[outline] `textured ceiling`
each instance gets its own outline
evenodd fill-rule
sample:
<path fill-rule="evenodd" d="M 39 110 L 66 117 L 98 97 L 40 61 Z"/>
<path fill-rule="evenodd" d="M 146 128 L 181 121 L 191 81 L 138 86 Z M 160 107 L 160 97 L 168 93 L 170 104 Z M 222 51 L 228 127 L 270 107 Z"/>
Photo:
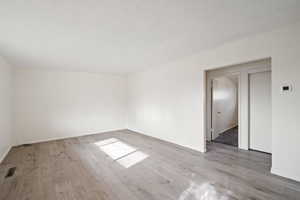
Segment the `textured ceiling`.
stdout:
<path fill-rule="evenodd" d="M 271 30 L 300 20 L 300 0 L 187 0 L 94 0 L 0 0 L 0 55 L 5 57 L 14 65 L 18 67 L 33 67 L 94 72 L 119 73 L 127 73 L 139 71 L 165 63 L 181 57 L 187 56 L 203 50 L 217 46 L 232 40 L 241 38 L 249 35 Z"/>

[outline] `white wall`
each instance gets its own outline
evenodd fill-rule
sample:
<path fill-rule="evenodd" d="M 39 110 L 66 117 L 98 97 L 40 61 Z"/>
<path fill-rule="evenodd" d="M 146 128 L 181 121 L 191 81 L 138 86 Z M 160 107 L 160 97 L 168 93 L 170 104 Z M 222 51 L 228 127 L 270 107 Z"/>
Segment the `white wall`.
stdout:
<path fill-rule="evenodd" d="M 6 155 L 12 144 L 12 137 L 11 124 L 12 120 L 11 113 L 11 102 L 12 92 L 11 81 L 12 77 L 11 68 L 0 56 L 0 163 Z"/>
<path fill-rule="evenodd" d="M 278 30 L 254 36 L 226 44 L 217 48 L 213 49 L 182 59 L 166 64 L 162 67 L 134 74 L 129 77 L 129 100 L 130 104 L 128 128 L 143 133 L 202 151 L 205 151 L 205 123 L 204 119 L 205 95 L 205 83 L 204 70 L 270 57 L 272 58 L 272 147 L 273 154 L 272 162 L 272 172 L 276 174 L 298 180 L 300 181 L 300 152 L 299 145 L 300 137 L 299 130 L 300 108 L 300 93 L 298 89 L 300 82 L 300 61 L 299 57 L 300 47 L 300 24 L 294 24 L 294 25 Z M 280 92 L 280 85 L 285 82 L 292 83 L 294 87 L 294 92 L 283 96 Z"/>
<path fill-rule="evenodd" d="M 191 148 L 202 151 L 203 132 L 201 128 L 203 109 L 200 102 L 203 102 L 203 96 L 201 93 L 201 87 L 203 84 L 201 77 L 203 75 L 198 69 L 194 67 L 174 66 L 175 68 L 166 67 L 142 73 L 134 74 L 129 77 L 129 95 L 129 105 L 128 128 L 135 131 L 165 140 Z"/>
<path fill-rule="evenodd" d="M 238 125 L 238 82 L 233 80 L 228 77 L 221 77 L 213 79 L 213 126 L 214 130 L 213 139 L 217 137 L 223 132 Z"/>
<path fill-rule="evenodd" d="M 33 69 L 16 69 L 14 76 L 14 117 L 14 131 L 16 138 L 16 144 L 28 143 L 58 138 L 62 138 L 101 132 L 126 128 L 125 116 L 126 100 L 126 78 L 114 75 L 92 73 L 76 72 L 48 71 Z"/>

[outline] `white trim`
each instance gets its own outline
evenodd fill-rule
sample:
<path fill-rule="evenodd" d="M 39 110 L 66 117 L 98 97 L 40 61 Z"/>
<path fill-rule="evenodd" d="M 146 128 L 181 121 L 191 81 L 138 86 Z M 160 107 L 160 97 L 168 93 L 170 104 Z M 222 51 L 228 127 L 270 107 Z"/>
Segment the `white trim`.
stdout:
<path fill-rule="evenodd" d="M 239 72 L 238 79 L 238 148 L 243 149 L 242 142 L 242 131 L 241 127 L 243 126 L 241 116 L 242 118 L 241 111 L 241 101 L 242 101 L 241 97 L 242 99 L 241 90 L 242 92 L 241 88 L 242 82 L 241 75 L 242 77 L 241 72 Z"/>
<path fill-rule="evenodd" d="M 202 118 L 203 127 L 202 132 L 204 136 L 203 145 L 202 144 L 203 149 L 200 151 L 204 153 L 207 152 L 206 142 L 207 140 L 207 112 L 208 114 L 207 105 L 207 94 L 208 96 L 207 87 L 208 89 L 207 80 L 207 73 L 204 69 L 203 74 L 203 91 L 206 91 L 203 94 L 203 107 Z"/>
<path fill-rule="evenodd" d="M 282 173 L 282 170 L 279 170 L 273 167 L 271 169 L 271 174 L 285 178 L 291 180 L 300 182 L 300 176 L 295 175 L 297 176 L 294 175 L 296 174 L 286 173 Z"/>
<path fill-rule="evenodd" d="M 154 138 L 154 139 L 169 143 L 173 145 L 175 145 L 179 147 L 181 147 L 195 151 L 201 153 L 205 153 L 205 151 L 200 148 L 199 149 L 191 146 L 184 145 L 177 143 L 174 142 L 166 139 L 164 139 L 154 136 L 151 135 L 135 129 L 134 129 L 129 128 L 125 129 L 139 134 L 147 137 Z"/>
<path fill-rule="evenodd" d="M 263 67 L 258 67 L 251 69 L 248 70 L 248 74 L 252 74 L 256 73 L 267 72 L 272 71 L 272 70 L 271 66 L 265 66 Z"/>
<path fill-rule="evenodd" d="M 0 164 L 1 164 L 11 149 L 12 148 L 11 144 L 2 156 L 1 156 L 0 160 Z"/>
<path fill-rule="evenodd" d="M 207 69 L 206 72 L 208 73 L 210 73 L 206 76 L 212 78 L 216 78 L 224 76 L 226 76 L 226 74 L 236 73 L 240 73 L 242 67 L 243 71 L 253 71 L 265 69 L 271 69 L 271 64 L 269 61 L 271 60 L 271 56 L 266 58 L 251 61 L 244 63 L 234 64 L 220 67 L 211 69 Z"/>
<path fill-rule="evenodd" d="M 110 133 L 108 132 L 123 131 L 128 129 L 124 128 L 122 129 L 117 129 L 107 130 L 99 132 L 94 132 L 82 134 L 74 135 L 75 136 L 59 137 L 55 137 L 46 139 L 30 141 L 26 142 L 23 142 L 16 145 L 17 146 L 27 144 L 33 144 L 47 142 L 51 141 L 67 139 L 79 137 L 84 136 L 99 134 Z"/>

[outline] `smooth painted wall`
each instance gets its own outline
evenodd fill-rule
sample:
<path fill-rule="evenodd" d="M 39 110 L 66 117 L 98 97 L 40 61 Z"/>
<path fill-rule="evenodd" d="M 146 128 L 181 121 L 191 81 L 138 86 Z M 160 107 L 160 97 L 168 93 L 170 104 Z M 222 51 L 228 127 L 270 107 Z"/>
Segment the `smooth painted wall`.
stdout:
<path fill-rule="evenodd" d="M 129 76 L 128 100 L 129 104 L 128 129 L 135 131 L 171 142 L 197 150 L 202 151 L 203 132 L 201 128 L 203 110 L 201 104 L 203 96 L 201 93 L 201 86 L 203 86 L 201 71 L 194 67 L 174 66 L 174 68 L 172 67 L 163 67 L 158 69 L 136 74 Z"/>
<path fill-rule="evenodd" d="M 121 76 L 105 74 L 78 72 L 52 71 L 32 69 L 15 69 L 14 74 L 14 132 L 16 139 L 16 144 L 21 144 L 82 135 L 121 129 L 126 127 L 125 115 L 126 105 L 126 78 Z"/>
<path fill-rule="evenodd" d="M 272 172 L 276 174 L 300 181 L 300 152 L 299 145 L 300 137 L 299 130 L 300 108 L 300 93 L 298 89 L 300 82 L 300 61 L 299 57 L 300 47 L 300 24 L 298 23 L 281 29 L 253 36 L 229 43 L 213 49 L 184 58 L 178 60 L 150 70 L 133 74 L 129 76 L 129 105 L 128 128 L 151 136 L 156 137 L 204 152 L 206 150 L 205 141 L 205 78 L 204 74 L 205 70 L 271 57 L 272 63 Z M 280 87 L 285 83 L 293 84 L 294 92 L 284 95 L 280 93 Z"/>
<path fill-rule="evenodd" d="M 238 125 L 238 82 L 231 79 L 227 77 L 221 77 L 213 79 L 213 118 L 212 116 L 213 122 L 213 140 L 225 131 Z M 212 136 L 208 137 L 209 138 Z"/>
<path fill-rule="evenodd" d="M 11 105 L 12 95 L 12 70 L 10 66 L 6 63 L 4 59 L 0 57 L 0 164 L 3 159 L 9 150 L 12 144 L 12 126 L 11 128 L 12 120 Z"/>

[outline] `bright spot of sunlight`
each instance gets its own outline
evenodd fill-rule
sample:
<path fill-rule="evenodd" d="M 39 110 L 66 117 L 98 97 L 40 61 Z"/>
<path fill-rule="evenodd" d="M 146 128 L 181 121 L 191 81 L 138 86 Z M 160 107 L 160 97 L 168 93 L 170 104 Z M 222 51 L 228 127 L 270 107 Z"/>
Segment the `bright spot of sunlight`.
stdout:
<path fill-rule="evenodd" d="M 142 161 L 148 157 L 150 156 L 125 143 L 115 138 L 110 138 L 108 139 L 96 142 L 95 143 L 103 152 L 109 156 L 115 161 L 116 161 L 123 166 L 123 167 L 128 168 Z"/>
<path fill-rule="evenodd" d="M 149 155 L 146 154 L 142 152 L 138 151 L 137 151 L 133 153 L 128 155 L 128 156 L 122 158 L 118 160 L 118 164 L 119 163 L 126 168 L 128 168 L 142 161 L 148 157 Z"/>
<path fill-rule="evenodd" d="M 197 184 L 193 182 L 191 182 L 189 188 L 186 189 L 180 196 L 178 200 L 227 200 L 231 199 L 228 197 L 232 196 L 232 192 L 230 191 L 226 191 L 225 194 L 220 194 L 222 193 L 217 192 L 216 187 L 209 183 L 204 183 L 200 185 Z"/>
<path fill-rule="evenodd" d="M 100 146 L 100 149 L 108 155 L 114 160 L 116 160 L 133 152 L 137 150 L 136 149 L 120 141 L 112 143 L 102 146 Z"/>

